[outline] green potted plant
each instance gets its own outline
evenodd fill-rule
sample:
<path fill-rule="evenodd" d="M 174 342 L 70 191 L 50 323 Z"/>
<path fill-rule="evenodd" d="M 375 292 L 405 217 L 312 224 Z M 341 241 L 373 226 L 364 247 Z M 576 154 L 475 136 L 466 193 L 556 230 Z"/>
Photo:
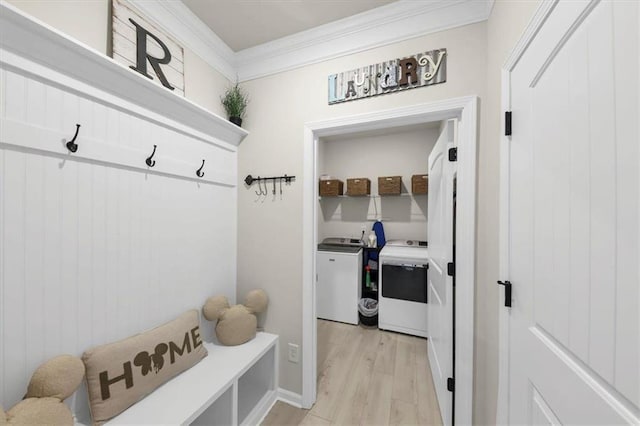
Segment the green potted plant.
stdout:
<path fill-rule="evenodd" d="M 246 92 L 244 92 L 237 83 L 236 85 L 227 89 L 225 93 L 221 98 L 221 102 L 227 113 L 229 120 L 238 126 L 241 126 L 243 117 L 244 117 L 249 98 Z"/>

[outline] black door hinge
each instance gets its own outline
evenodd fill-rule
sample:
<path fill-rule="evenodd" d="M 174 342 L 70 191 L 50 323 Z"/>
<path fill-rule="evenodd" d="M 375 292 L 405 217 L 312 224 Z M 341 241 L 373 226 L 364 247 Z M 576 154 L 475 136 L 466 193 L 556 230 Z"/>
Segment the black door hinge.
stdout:
<path fill-rule="evenodd" d="M 512 135 L 512 112 L 510 111 L 506 111 L 505 114 L 505 136 L 509 136 Z"/>
<path fill-rule="evenodd" d="M 512 293 L 512 283 L 509 281 L 498 281 L 496 282 L 500 285 L 504 285 L 505 287 L 505 299 L 504 306 L 507 307 L 511 307 L 512 305 L 511 301 Z"/>
<path fill-rule="evenodd" d="M 450 148 L 448 152 L 448 158 L 450 162 L 456 162 L 458 157 L 458 149 L 457 147 L 455 148 Z"/>
<path fill-rule="evenodd" d="M 455 276 L 455 265 L 453 262 L 449 262 L 447 265 L 447 272 L 449 276 Z"/>
<path fill-rule="evenodd" d="M 447 390 L 451 392 L 454 392 L 455 388 L 455 379 L 450 377 L 451 378 L 447 378 Z"/>

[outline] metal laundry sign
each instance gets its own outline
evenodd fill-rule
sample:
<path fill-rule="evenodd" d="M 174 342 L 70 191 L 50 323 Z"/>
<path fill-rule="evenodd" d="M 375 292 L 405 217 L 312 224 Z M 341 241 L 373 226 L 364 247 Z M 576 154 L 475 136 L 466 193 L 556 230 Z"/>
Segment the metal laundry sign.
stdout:
<path fill-rule="evenodd" d="M 446 82 L 446 49 L 443 48 L 413 55 L 405 58 L 392 60 L 337 74 L 333 74 L 328 77 L 328 103 L 333 104 L 404 90 Z"/>

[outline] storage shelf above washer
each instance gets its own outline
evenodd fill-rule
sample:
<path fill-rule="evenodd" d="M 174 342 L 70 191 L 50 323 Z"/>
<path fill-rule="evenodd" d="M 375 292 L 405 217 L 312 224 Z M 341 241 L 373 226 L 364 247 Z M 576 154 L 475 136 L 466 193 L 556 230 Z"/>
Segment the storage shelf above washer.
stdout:
<path fill-rule="evenodd" d="M 344 198 L 355 199 L 382 198 L 389 199 L 389 198 L 404 197 L 425 197 L 428 195 L 426 194 L 401 193 L 396 195 L 377 195 L 373 194 L 369 195 L 351 196 L 347 195 L 325 196 L 319 196 L 318 198 L 319 200 L 326 199 Z"/>

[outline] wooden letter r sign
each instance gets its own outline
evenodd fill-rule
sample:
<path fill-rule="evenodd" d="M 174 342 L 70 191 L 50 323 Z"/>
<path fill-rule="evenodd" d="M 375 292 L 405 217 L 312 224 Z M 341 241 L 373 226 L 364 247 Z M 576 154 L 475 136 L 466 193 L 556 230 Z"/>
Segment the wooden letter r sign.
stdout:
<path fill-rule="evenodd" d="M 174 87 L 169 83 L 162 70 L 159 64 L 168 64 L 171 60 L 171 53 L 165 44 L 156 36 L 148 31 L 131 18 L 128 19 L 136 28 L 136 66 L 130 66 L 130 68 L 151 79 L 153 79 L 153 77 L 147 73 L 147 60 L 151 65 L 155 73 L 164 87 L 174 91 Z M 153 56 L 147 52 L 147 38 L 148 36 L 154 39 L 164 52 L 164 55 L 161 59 Z"/>

